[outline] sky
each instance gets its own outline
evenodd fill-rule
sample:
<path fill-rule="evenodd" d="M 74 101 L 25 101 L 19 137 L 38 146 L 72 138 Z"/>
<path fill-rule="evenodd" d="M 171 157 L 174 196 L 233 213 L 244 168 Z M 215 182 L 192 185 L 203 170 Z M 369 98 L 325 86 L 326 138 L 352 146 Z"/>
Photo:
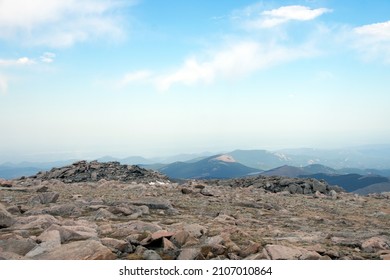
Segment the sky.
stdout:
<path fill-rule="evenodd" d="M 333 148 L 371 144 L 390 144 L 390 1 L 384 0 L 299 0 L 295 1 L 201 0 L 2 0 L 0 4 L 0 162 L 30 160 L 56 160 L 68 158 L 90 158 L 108 155 L 122 157 L 137 155 L 148 157 L 188 153 L 229 151 L 236 149 L 271 149 L 302 147 Z"/>

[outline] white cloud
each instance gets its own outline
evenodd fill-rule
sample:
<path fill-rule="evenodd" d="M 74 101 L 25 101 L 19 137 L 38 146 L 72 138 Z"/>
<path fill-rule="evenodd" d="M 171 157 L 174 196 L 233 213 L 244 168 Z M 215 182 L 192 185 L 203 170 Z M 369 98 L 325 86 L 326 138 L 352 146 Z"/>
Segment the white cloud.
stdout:
<path fill-rule="evenodd" d="M 357 27 L 353 30 L 356 37 L 356 41 L 355 46 L 366 58 L 371 59 L 384 59 L 385 63 L 390 63 L 390 21 L 378 23 Z"/>
<path fill-rule="evenodd" d="M 0 93 L 4 94 L 7 93 L 8 85 L 8 80 L 6 76 L 0 74 Z"/>
<path fill-rule="evenodd" d="M 45 52 L 40 58 L 41 62 L 47 63 L 51 63 L 55 61 L 54 60 L 56 56 L 56 54 L 49 52 Z"/>
<path fill-rule="evenodd" d="M 252 29 L 271 28 L 282 24 L 291 21 L 308 21 L 313 20 L 318 17 L 326 13 L 332 12 L 331 10 L 326 8 L 311 9 L 311 8 L 304 6 L 294 5 L 289 6 L 283 6 L 279 8 L 271 10 L 264 11 L 260 11 L 261 6 L 250 6 L 240 11 L 241 16 L 238 18 L 243 26 L 248 29 Z"/>
<path fill-rule="evenodd" d="M 355 32 L 359 35 L 360 35 L 372 42 L 379 42 L 383 41 L 390 42 L 390 21 L 386 21 L 388 22 L 377 23 L 363 26 L 355 28 Z"/>
<path fill-rule="evenodd" d="M 35 61 L 34 60 L 27 57 L 20 57 L 20 58 L 12 60 L 13 59 L 5 59 L 7 60 L 0 59 L 0 66 L 11 66 L 26 65 L 30 65 L 35 63 Z"/>
<path fill-rule="evenodd" d="M 147 70 L 141 70 L 133 72 L 132 72 L 125 74 L 121 81 L 120 82 L 120 86 L 125 86 L 132 83 L 137 82 L 148 81 L 152 76 L 152 72 L 151 72 Z"/>
<path fill-rule="evenodd" d="M 214 53 L 206 59 L 202 60 L 193 57 L 186 60 L 180 68 L 172 73 L 160 76 L 155 79 L 155 83 L 158 89 L 164 91 L 170 89 L 173 85 L 178 84 L 191 85 L 199 83 L 210 83 L 219 78 L 234 78 L 242 76 L 258 70 L 270 67 L 277 64 L 305 57 L 312 56 L 315 52 L 304 46 L 300 46 L 296 48 L 288 48 L 272 44 L 267 45 L 252 41 L 243 41 L 230 46 Z"/>
<path fill-rule="evenodd" d="M 13 40 L 22 41 L 27 44 L 40 45 L 44 45 L 54 47 L 67 47 L 79 42 L 98 37 L 102 37 L 117 38 L 123 36 L 124 30 L 118 12 L 120 8 L 134 4 L 133 0 L 126 1 L 120 0 L 85 0 L 81 1 L 73 0 L 36 0 L 32 1 L 18 0 L 2 0 L 0 3 L 0 38 L 7 40 Z"/>

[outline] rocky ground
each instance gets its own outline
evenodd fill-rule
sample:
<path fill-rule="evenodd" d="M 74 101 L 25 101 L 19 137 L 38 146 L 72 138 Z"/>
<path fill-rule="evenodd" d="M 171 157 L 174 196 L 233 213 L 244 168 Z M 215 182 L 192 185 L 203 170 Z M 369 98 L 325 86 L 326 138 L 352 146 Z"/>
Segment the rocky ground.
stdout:
<path fill-rule="evenodd" d="M 361 196 L 345 193 L 340 188 L 312 179 L 290 179 L 278 177 L 254 177 L 245 179 L 172 182 L 163 175 L 134 166 L 123 166 L 116 163 L 105 164 L 83 161 L 64 168 L 59 168 L 31 177 L 10 181 L 0 180 L 0 259 L 191 259 L 297 259 L 308 260 L 355 259 L 390 259 L 390 193 L 367 196 Z"/>

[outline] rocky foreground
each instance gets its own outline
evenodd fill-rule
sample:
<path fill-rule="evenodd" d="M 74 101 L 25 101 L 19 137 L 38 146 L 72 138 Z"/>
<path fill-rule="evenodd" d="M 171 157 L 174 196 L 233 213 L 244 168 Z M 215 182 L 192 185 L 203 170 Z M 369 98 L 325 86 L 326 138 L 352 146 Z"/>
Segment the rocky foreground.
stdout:
<path fill-rule="evenodd" d="M 346 193 L 341 189 L 313 179 L 290 179 L 278 177 L 253 177 L 245 179 L 173 182 L 161 174 L 134 166 L 125 166 L 118 163 L 104 163 L 82 161 L 63 168 L 58 168 L 29 177 L 10 181 L 0 180 L 0 259 L 148 259 L 179 259 L 186 260 L 229 259 L 233 260 L 276 259 L 324 260 L 339 259 L 390 259 L 390 193 L 367 196 L 359 196 Z"/>

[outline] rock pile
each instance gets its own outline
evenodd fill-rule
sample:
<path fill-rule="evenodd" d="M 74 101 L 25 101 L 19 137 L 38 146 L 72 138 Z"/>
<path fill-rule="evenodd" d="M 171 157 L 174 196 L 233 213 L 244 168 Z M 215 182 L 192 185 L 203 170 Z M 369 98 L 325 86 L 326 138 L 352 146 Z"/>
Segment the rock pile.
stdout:
<path fill-rule="evenodd" d="M 289 259 L 309 260 L 344 259 L 390 259 L 390 237 L 388 232 L 390 217 L 390 195 L 362 196 L 342 192 L 339 188 L 330 186 L 324 182 L 310 179 L 289 179 L 278 177 L 254 177 L 234 180 L 188 181 L 181 184 L 169 182 L 167 178 L 157 173 L 130 166 L 122 166 L 116 163 L 79 162 L 71 166 L 56 169 L 27 178 L 7 182 L 7 187 L 0 187 L 0 259 L 124 259 L 167 260 L 218 259 L 222 260 Z"/>
<path fill-rule="evenodd" d="M 168 178 L 160 173 L 142 168 L 132 165 L 122 165 L 118 162 L 101 163 L 96 161 L 89 162 L 85 161 L 80 161 L 68 166 L 58 168 L 54 168 L 50 171 L 42 172 L 30 177 L 42 180 L 56 179 L 66 183 L 89 182 L 95 182 L 102 179 L 126 182 L 134 182 L 146 183 L 158 181 L 163 182 L 168 182 Z"/>
<path fill-rule="evenodd" d="M 243 188 L 250 187 L 261 188 L 267 191 L 275 193 L 280 192 L 288 192 L 291 194 L 304 194 L 309 195 L 314 194 L 317 192 L 322 193 L 320 194 L 330 195 L 332 191 L 339 192 L 344 192 L 344 189 L 338 186 L 333 186 L 329 185 L 326 181 L 309 178 L 310 179 L 291 178 L 276 176 L 267 177 L 263 176 L 258 176 L 252 177 L 233 179 L 223 180 L 209 180 L 204 182 L 209 185 L 222 185 L 229 186 L 235 188 L 239 187 Z"/>

